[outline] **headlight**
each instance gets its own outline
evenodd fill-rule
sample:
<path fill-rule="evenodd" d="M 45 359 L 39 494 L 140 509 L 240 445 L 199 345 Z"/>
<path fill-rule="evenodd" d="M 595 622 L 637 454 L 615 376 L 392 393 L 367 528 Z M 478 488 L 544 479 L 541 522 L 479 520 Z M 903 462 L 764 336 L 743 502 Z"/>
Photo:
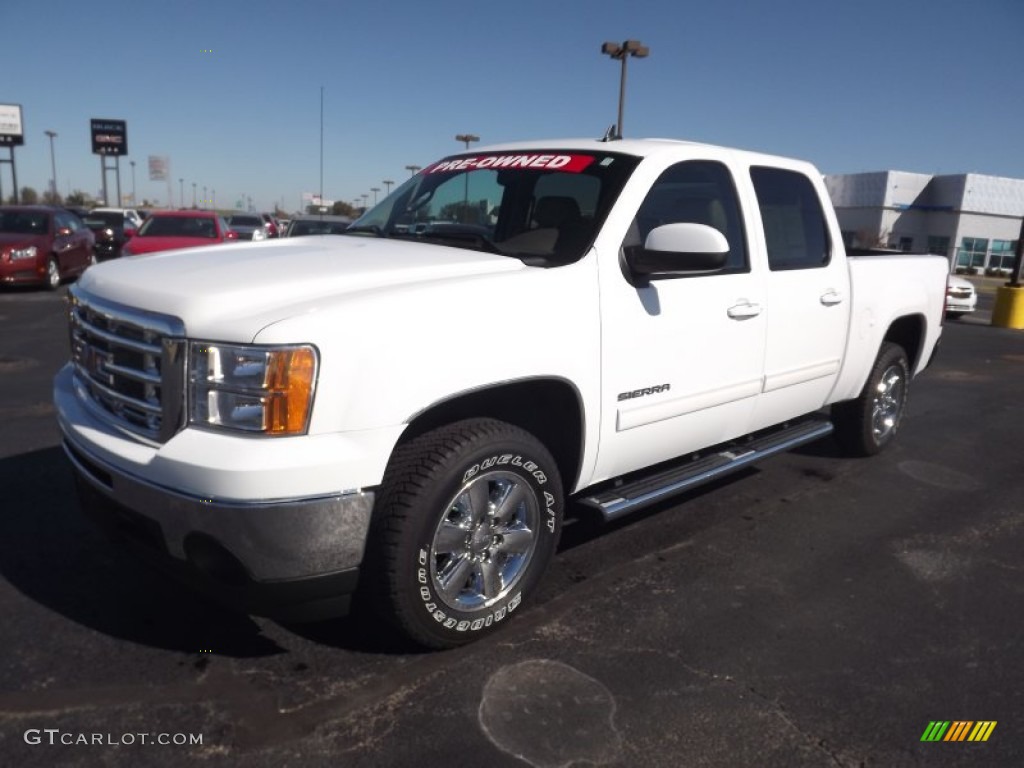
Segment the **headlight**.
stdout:
<path fill-rule="evenodd" d="M 10 261 L 21 260 L 35 259 L 37 252 L 37 248 L 34 246 L 30 246 L 20 249 L 11 249 L 9 252 Z"/>
<path fill-rule="evenodd" d="M 189 348 L 189 422 L 198 425 L 274 435 L 295 435 L 307 432 L 310 417 L 317 371 L 317 351 L 310 345 L 281 346 L 229 345 L 190 341 Z"/>
<path fill-rule="evenodd" d="M 252 239 L 255 241 L 258 241 L 266 239 L 266 232 L 263 228 L 258 228 L 254 230 Z"/>

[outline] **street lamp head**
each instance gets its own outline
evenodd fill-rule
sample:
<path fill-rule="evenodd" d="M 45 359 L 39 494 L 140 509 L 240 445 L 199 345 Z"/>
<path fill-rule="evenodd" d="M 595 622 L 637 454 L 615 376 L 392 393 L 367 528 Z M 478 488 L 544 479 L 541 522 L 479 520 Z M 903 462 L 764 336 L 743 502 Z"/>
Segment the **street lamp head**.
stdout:
<path fill-rule="evenodd" d="M 52 139 L 58 136 L 58 133 L 54 131 L 50 130 L 45 130 L 44 133 L 47 136 Z"/>
<path fill-rule="evenodd" d="M 620 60 L 628 56 L 643 58 L 649 55 L 650 49 L 637 40 L 626 40 L 622 45 L 611 42 L 604 42 L 601 48 L 601 52 L 610 56 L 611 58 Z"/>
<path fill-rule="evenodd" d="M 476 142 L 480 140 L 480 137 L 476 135 L 467 133 L 468 134 L 459 134 L 454 137 L 458 141 L 466 143 L 468 147 L 469 142 Z"/>

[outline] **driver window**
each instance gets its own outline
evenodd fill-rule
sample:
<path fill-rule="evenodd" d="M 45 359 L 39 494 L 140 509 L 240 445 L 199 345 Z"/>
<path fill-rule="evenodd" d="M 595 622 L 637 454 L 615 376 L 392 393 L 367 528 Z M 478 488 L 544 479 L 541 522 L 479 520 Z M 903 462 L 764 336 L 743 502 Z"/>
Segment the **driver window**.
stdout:
<path fill-rule="evenodd" d="M 659 226 L 671 223 L 698 223 L 713 227 L 721 232 L 729 243 L 730 249 L 725 268 L 715 274 L 742 272 L 749 271 L 746 244 L 738 200 L 732 178 L 727 168 L 721 163 L 709 161 L 690 161 L 677 164 L 665 170 L 654 184 L 641 205 L 623 243 L 623 249 L 642 247 L 650 231 Z"/>

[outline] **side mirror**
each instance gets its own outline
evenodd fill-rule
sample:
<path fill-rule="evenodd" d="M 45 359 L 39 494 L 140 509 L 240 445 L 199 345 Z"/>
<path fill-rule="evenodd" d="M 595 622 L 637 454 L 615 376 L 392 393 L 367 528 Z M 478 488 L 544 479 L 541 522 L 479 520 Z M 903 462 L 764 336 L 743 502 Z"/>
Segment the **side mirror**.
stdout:
<path fill-rule="evenodd" d="M 727 239 L 719 230 L 706 225 L 694 223 L 671 223 L 654 228 L 648 235 L 642 248 L 636 246 L 626 249 L 627 266 L 633 275 L 644 280 L 720 271 L 725 266 L 730 249 Z"/>
<path fill-rule="evenodd" d="M 71 235 L 73 233 L 69 227 L 59 227 L 56 231 L 56 236 L 61 237 L 66 237 Z"/>
<path fill-rule="evenodd" d="M 130 239 L 135 236 L 136 232 L 135 228 L 126 228 L 123 230 L 123 234 L 125 241 Z"/>

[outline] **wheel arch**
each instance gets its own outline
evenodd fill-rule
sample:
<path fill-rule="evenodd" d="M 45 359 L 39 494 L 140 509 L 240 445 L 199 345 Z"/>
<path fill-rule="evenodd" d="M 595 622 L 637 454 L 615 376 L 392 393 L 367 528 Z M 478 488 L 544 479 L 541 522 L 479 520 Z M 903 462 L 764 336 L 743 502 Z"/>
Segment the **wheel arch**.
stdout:
<path fill-rule="evenodd" d="M 515 425 L 531 433 L 545 445 L 555 459 L 567 493 L 574 487 L 580 473 L 583 452 L 584 414 L 581 394 L 570 381 L 559 378 L 532 378 L 505 382 L 453 395 L 426 408 L 413 416 L 399 441 L 399 445 L 444 425 L 471 418 L 492 418 Z"/>
<path fill-rule="evenodd" d="M 892 321 L 881 342 L 892 342 L 902 347 L 910 364 L 911 375 L 917 371 L 925 339 L 926 320 L 922 314 L 912 314 L 897 318 Z"/>

